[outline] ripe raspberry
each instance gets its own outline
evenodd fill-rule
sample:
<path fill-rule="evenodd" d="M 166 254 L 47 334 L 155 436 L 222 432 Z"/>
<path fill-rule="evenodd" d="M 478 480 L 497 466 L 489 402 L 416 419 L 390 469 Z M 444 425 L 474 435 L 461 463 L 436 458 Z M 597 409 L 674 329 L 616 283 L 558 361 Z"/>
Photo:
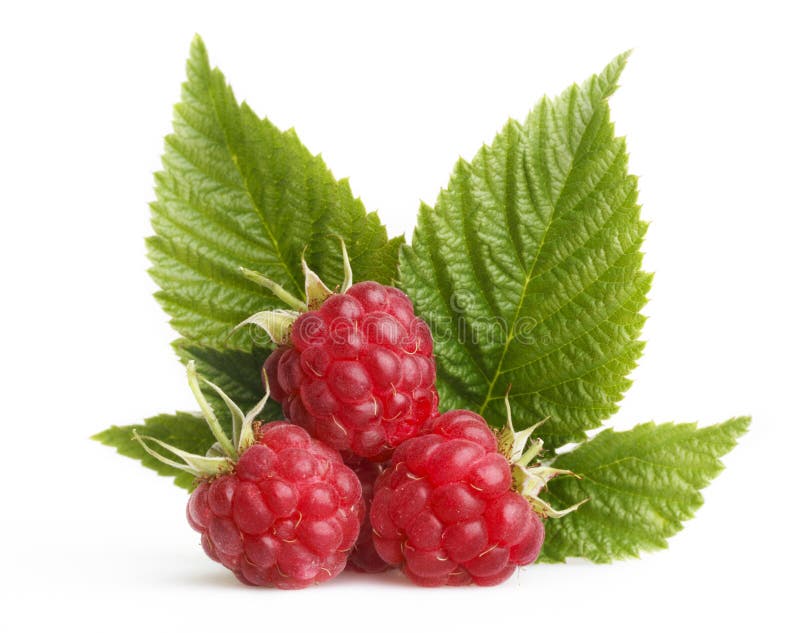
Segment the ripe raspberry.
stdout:
<path fill-rule="evenodd" d="M 286 422 L 272 422 L 261 427 L 259 442 L 244 451 L 232 472 L 201 483 L 192 493 L 187 506 L 187 517 L 191 526 L 202 534 L 201 543 L 208 556 L 233 571 L 239 580 L 247 584 L 292 589 L 302 588 L 337 576 L 345 567 L 349 552 L 356 540 L 364 511 L 359 482 L 353 471 L 344 465 L 338 453 L 311 437 L 302 429 Z"/>
<path fill-rule="evenodd" d="M 357 459 L 352 462 L 345 457 L 345 463 L 350 466 L 358 477 L 362 487 L 362 497 L 365 503 L 365 514 L 358 538 L 348 560 L 348 568 L 365 573 L 379 573 L 387 570 L 391 567 L 378 555 L 374 545 L 372 527 L 369 518 L 369 512 L 374 492 L 374 485 L 377 478 L 383 470 L 383 466 L 365 459 Z"/>
<path fill-rule="evenodd" d="M 299 312 L 275 311 L 259 313 L 244 321 L 262 326 L 279 346 L 265 361 L 264 373 L 272 388 L 272 397 L 282 404 L 285 416 L 334 448 L 376 461 L 386 461 L 392 449 L 403 441 L 418 434 L 422 424 L 438 411 L 432 336 L 426 323 L 414 314 L 413 306 L 407 296 L 397 289 L 369 281 L 350 286 L 350 275 L 346 274 L 341 293 L 332 293 L 306 266 L 306 302 L 297 299 L 269 280 L 252 271 L 245 271 L 246 277 L 269 288 Z"/>
<path fill-rule="evenodd" d="M 269 393 L 246 415 L 215 384 L 205 383 L 218 393 L 231 412 L 233 436 L 230 440 L 223 431 L 213 410 L 201 390 L 193 361 L 187 367 L 190 387 L 217 442 L 205 456 L 190 454 L 151 437 L 134 435 L 148 454 L 171 466 L 194 474 L 199 483 L 191 495 L 187 507 L 187 518 L 191 526 L 202 534 L 201 543 L 208 556 L 230 569 L 243 583 L 289 589 L 301 588 L 335 577 L 345 568 L 350 551 L 357 538 L 365 512 L 360 483 L 355 473 L 345 465 L 339 453 L 323 443 L 311 438 L 304 429 L 284 421 L 272 422 L 262 426 L 254 420 L 265 404 Z M 167 457 L 151 447 L 151 442 L 184 462 Z"/>
<path fill-rule="evenodd" d="M 394 453 L 390 465 L 377 481 L 370 515 L 376 549 L 387 563 L 401 565 L 405 574 L 416 584 L 427 586 L 474 584 L 495 585 L 507 579 L 516 567 L 530 563 L 538 556 L 544 537 L 544 525 L 528 499 L 512 489 L 512 470 L 508 459 L 498 451 L 497 439 L 482 417 L 469 411 L 458 410 L 445 413 L 432 421 L 429 433 L 406 441 Z"/>

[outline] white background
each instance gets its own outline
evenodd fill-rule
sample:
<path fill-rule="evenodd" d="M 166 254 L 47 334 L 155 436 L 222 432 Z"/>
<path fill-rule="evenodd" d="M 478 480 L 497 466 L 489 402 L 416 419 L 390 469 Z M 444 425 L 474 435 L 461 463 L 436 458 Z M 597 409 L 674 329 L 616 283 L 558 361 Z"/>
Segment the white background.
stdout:
<path fill-rule="evenodd" d="M 571 3 L 403 3 L 328 6 L 302 3 L 4 3 L 0 13 L 0 251 L 2 278 L 3 485 L 0 596 L 5 630 L 211 630 L 456 630 L 501 630 L 512 625 L 534 630 L 696 630 L 711 623 L 795 631 L 797 577 L 798 332 L 798 70 L 797 21 L 790 4 Z M 552 94 L 602 68 L 617 52 L 635 49 L 611 109 L 619 132 L 628 136 L 631 171 L 640 175 L 642 214 L 651 224 L 645 247 L 647 269 L 656 272 L 644 335 L 648 342 L 636 379 L 611 424 L 621 429 L 649 419 L 715 423 L 739 414 L 753 414 L 752 431 L 725 461 L 728 468 L 705 493 L 706 504 L 664 551 L 612 565 L 533 566 L 497 588 L 417 589 L 392 574 L 377 579 L 348 575 L 314 589 L 292 592 L 247 589 L 205 558 L 183 517 L 186 493 L 87 437 L 111 424 L 130 424 L 155 413 L 194 407 L 182 370 L 168 346 L 174 335 L 153 298 L 144 250 L 153 177 L 184 71 L 184 62 L 193 33 L 199 32 L 239 96 L 282 128 L 294 126 L 303 140 L 380 215 L 392 233 L 411 232 L 420 198 L 431 203 L 459 154 L 469 158 L 510 116 L 522 117 L 542 93 Z"/>

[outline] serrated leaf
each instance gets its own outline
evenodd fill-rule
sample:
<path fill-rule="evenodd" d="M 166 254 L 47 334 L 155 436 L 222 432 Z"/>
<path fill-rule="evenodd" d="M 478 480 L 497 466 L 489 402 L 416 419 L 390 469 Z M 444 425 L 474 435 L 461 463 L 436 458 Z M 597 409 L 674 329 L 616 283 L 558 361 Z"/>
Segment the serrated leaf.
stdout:
<path fill-rule="evenodd" d="M 442 191 L 434 208 L 423 205 L 411 247 L 402 249 L 400 283 L 434 331 L 441 409 L 468 408 L 482 413 L 492 425 L 501 426 L 505 420 L 503 398 L 509 386 L 515 424 L 519 429 L 546 418 L 541 434 L 549 449 L 586 438 L 585 431 L 595 427 L 616 410 L 618 402 L 630 383 L 627 377 L 644 347 L 638 339 L 644 320 L 641 314 L 651 277 L 641 271 L 641 244 L 647 226 L 639 219 L 636 178 L 628 174 L 625 140 L 615 136 L 607 101 L 615 89 L 627 55 L 620 55 L 599 75 L 553 99 L 543 99 L 523 122 L 510 121 L 490 145 L 483 147 L 470 164 L 460 159 L 447 189 Z"/>
<path fill-rule="evenodd" d="M 549 483 L 545 498 L 558 507 L 567 507 L 588 497 L 589 501 L 577 511 L 546 524 L 546 538 L 540 558 L 541 562 L 562 562 L 568 557 L 583 557 L 596 562 L 609 562 L 615 559 L 639 556 L 640 552 L 667 547 L 666 539 L 680 530 L 703 502 L 701 491 L 724 467 L 718 459 L 730 451 L 748 428 L 750 417 L 738 417 L 716 425 L 698 429 L 695 423 L 642 424 L 626 432 L 605 431 L 571 451 L 557 457 L 552 466 L 570 470 L 581 475 L 582 479 L 560 478 Z"/>
<path fill-rule="evenodd" d="M 194 486 L 194 476 L 163 463 L 147 453 L 141 445 L 133 436 L 134 431 L 144 436 L 150 436 L 190 453 L 202 455 L 212 446 L 215 440 L 205 421 L 199 414 L 178 412 L 174 414 L 163 414 L 146 419 L 143 424 L 126 426 L 113 426 L 93 436 L 93 439 L 116 449 L 119 454 L 141 461 L 142 465 L 164 476 L 173 477 L 176 485 L 187 490 L 192 490 Z M 221 422 L 228 432 L 230 428 L 230 419 L 221 418 Z"/>
<path fill-rule="evenodd" d="M 388 284 L 395 279 L 400 238 L 389 240 L 375 212 L 367 214 L 360 200 L 353 198 L 347 180 L 336 181 L 320 157 L 311 155 L 292 130 L 282 132 L 265 119 L 260 119 L 245 103 L 239 104 L 221 72 L 210 67 L 204 43 L 197 37 L 192 44 L 181 102 L 175 107 L 174 132 L 166 138 L 162 172 L 156 175 L 156 201 L 152 205 L 152 224 L 156 234 L 147 241 L 153 276 L 161 289 L 156 296 L 171 318 L 171 323 L 184 337 L 206 346 L 249 350 L 253 344 L 244 330 L 230 336 L 234 326 L 256 311 L 282 306 L 271 294 L 242 277 L 240 266 L 261 272 L 300 297 L 304 293 L 300 257 L 305 247 L 307 262 L 333 287 L 344 277 L 338 235 L 346 241 L 356 280 L 373 279 Z"/>

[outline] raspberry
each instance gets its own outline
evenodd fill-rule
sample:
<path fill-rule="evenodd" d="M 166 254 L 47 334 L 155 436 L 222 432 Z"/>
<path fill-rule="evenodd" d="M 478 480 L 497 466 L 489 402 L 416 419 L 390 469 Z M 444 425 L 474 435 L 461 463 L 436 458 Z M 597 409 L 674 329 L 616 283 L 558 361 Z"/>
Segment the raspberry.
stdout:
<path fill-rule="evenodd" d="M 508 459 L 498 451 L 497 439 L 482 417 L 469 411 L 459 410 L 446 413 L 433 420 L 428 433 L 408 440 L 395 450 L 390 465 L 377 481 L 370 516 L 377 553 L 389 564 L 402 566 L 403 572 L 416 584 L 427 586 L 475 584 L 494 585 L 506 580 L 517 567 L 531 563 L 537 558 L 544 538 L 544 525 L 530 501 L 512 489 L 512 469 Z"/>
<path fill-rule="evenodd" d="M 375 481 L 383 470 L 383 466 L 365 459 L 357 459 L 352 462 L 346 458 L 345 463 L 349 465 L 358 477 L 361 484 L 363 499 L 365 503 L 365 514 L 358 538 L 348 560 L 348 568 L 365 573 L 379 573 L 391 568 L 378 554 L 374 545 L 372 528 L 369 518 L 369 512 L 373 495 Z"/>
<path fill-rule="evenodd" d="M 414 314 L 409 299 L 399 291 L 373 282 L 360 282 L 343 294 L 336 294 L 325 300 L 320 309 L 302 314 L 291 327 L 290 345 L 276 349 L 265 362 L 265 370 L 271 384 L 278 385 L 272 396 L 282 404 L 284 413 L 291 421 L 308 429 L 311 434 L 336 448 L 378 461 L 386 459 L 390 450 L 404 440 L 417 434 L 422 424 L 436 412 L 438 403 L 430 332 L 426 324 Z"/>
<path fill-rule="evenodd" d="M 333 578 L 345 568 L 350 551 L 356 541 L 365 513 L 360 482 L 355 473 L 344 464 L 340 453 L 310 436 L 304 429 L 283 420 L 262 425 L 254 420 L 266 403 L 269 393 L 246 415 L 215 384 L 204 382 L 221 396 L 231 413 L 233 437 L 228 439 L 201 389 L 195 366 L 192 360 L 187 369 L 190 386 L 216 441 L 205 456 L 193 455 L 151 437 L 133 435 L 149 455 L 171 466 L 194 474 L 199 483 L 189 498 L 186 514 L 190 526 L 202 534 L 201 543 L 208 556 L 233 571 L 237 578 L 247 584 L 292 589 L 301 588 Z M 154 450 L 151 443 L 169 452 L 183 463 Z"/>
<path fill-rule="evenodd" d="M 377 462 L 388 460 L 392 449 L 403 441 L 418 434 L 423 423 L 439 411 L 432 338 L 428 325 L 415 314 L 409 298 L 398 289 L 370 281 L 352 285 L 345 251 L 346 273 L 341 293 L 332 293 L 304 263 L 307 296 L 305 302 L 293 297 L 273 282 L 252 271 L 243 271 L 248 278 L 269 289 L 298 311 L 277 310 L 255 314 L 241 324 L 254 323 L 264 328 L 278 347 L 265 361 L 263 373 L 272 388 L 272 397 L 282 404 L 284 416 L 331 446 Z"/>
<path fill-rule="evenodd" d="M 302 588 L 335 577 L 345 568 L 349 552 L 356 540 L 364 512 L 360 483 L 352 470 L 345 466 L 338 453 L 311 437 L 302 429 L 286 422 L 272 422 L 261 427 L 259 442 L 244 451 L 232 472 L 201 483 L 192 493 L 187 506 L 187 517 L 191 526 L 202 534 L 201 543 L 208 556 L 228 568 L 245 584 L 292 589 Z"/>

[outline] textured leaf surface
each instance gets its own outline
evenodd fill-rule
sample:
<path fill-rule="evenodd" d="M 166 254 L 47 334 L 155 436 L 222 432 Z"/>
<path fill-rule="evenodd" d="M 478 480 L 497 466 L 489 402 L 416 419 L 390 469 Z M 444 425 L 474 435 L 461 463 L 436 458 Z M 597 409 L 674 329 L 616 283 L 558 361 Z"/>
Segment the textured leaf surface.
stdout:
<path fill-rule="evenodd" d="M 729 452 L 748 428 L 750 418 L 738 417 L 720 424 L 698 429 L 695 424 L 643 424 L 624 432 L 604 431 L 572 451 L 559 456 L 553 465 L 581 474 L 582 479 L 563 477 L 550 482 L 546 496 L 556 507 L 567 507 L 587 497 L 591 500 L 574 513 L 547 522 L 546 539 L 540 560 L 544 562 L 562 562 L 568 557 L 584 557 L 596 562 L 609 562 L 614 559 L 638 556 L 639 552 L 667 547 L 666 539 L 680 530 L 684 521 L 692 517 L 703 501 L 700 491 L 724 468 L 719 458 Z"/>
<path fill-rule="evenodd" d="M 264 361 L 270 352 L 266 349 L 259 347 L 254 348 L 252 352 L 245 352 L 237 350 L 216 350 L 181 339 L 172 344 L 184 364 L 192 359 L 196 361 L 198 374 L 217 385 L 245 412 L 254 406 L 264 395 L 261 374 Z M 227 420 L 229 413 L 221 399 L 208 387 L 203 387 L 206 396 L 211 403 L 220 420 Z M 258 419 L 265 421 L 284 419 L 280 407 L 274 400 L 270 399 Z"/>
<path fill-rule="evenodd" d="M 646 227 L 639 217 L 636 178 L 628 174 L 625 140 L 614 135 L 607 99 L 614 92 L 627 55 L 621 55 L 598 75 L 552 99 L 543 99 L 523 122 L 510 121 L 491 144 L 483 147 L 471 163 L 459 160 L 447 189 L 442 191 L 434 208 L 422 205 L 412 245 L 401 252 L 400 284 L 434 329 L 442 408 L 468 408 L 482 413 L 490 423 L 499 426 L 505 419 L 503 397 L 510 384 L 515 424 L 521 428 L 549 416 L 542 433 L 548 449 L 585 438 L 585 431 L 595 427 L 615 411 L 643 345 L 638 338 L 644 319 L 641 315 L 651 277 L 641 271 L 641 245 Z"/>
<path fill-rule="evenodd" d="M 187 490 L 193 489 L 194 476 L 162 463 L 146 453 L 138 442 L 132 438 L 134 430 L 140 434 L 154 437 L 178 448 L 197 454 L 204 454 L 214 443 L 214 437 L 202 417 L 197 414 L 178 412 L 174 414 L 163 414 L 146 419 L 142 425 L 114 426 L 95 435 L 92 439 L 115 448 L 119 454 L 138 460 L 146 467 L 156 471 L 160 475 L 174 477 L 175 484 Z M 227 416 L 219 419 L 228 433 L 230 430 L 230 421 Z"/>
<path fill-rule="evenodd" d="M 341 281 L 343 271 L 337 234 L 346 240 L 356 280 L 373 279 L 386 283 L 395 280 L 400 239 L 389 240 L 375 212 L 367 214 L 361 201 L 353 197 L 347 182 L 335 180 L 319 156 L 313 156 L 300 142 L 293 130 L 283 132 L 255 114 L 246 104 L 239 104 L 219 69 L 211 69 L 203 42 L 197 37 L 192 44 L 181 102 L 175 107 L 174 132 L 166 138 L 162 171 L 156 175 L 156 201 L 152 205 L 152 222 L 156 235 L 148 240 L 148 252 L 153 265 L 150 273 L 162 289 L 156 294 L 178 332 L 189 340 L 208 346 L 250 350 L 252 343 L 245 330 L 227 339 L 233 327 L 256 311 L 283 306 L 266 291 L 243 278 L 238 269 L 242 266 L 262 272 L 298 296 L 304 294 L 300 261 L 304 247 L 309 264 L 333 287 Z"/>

